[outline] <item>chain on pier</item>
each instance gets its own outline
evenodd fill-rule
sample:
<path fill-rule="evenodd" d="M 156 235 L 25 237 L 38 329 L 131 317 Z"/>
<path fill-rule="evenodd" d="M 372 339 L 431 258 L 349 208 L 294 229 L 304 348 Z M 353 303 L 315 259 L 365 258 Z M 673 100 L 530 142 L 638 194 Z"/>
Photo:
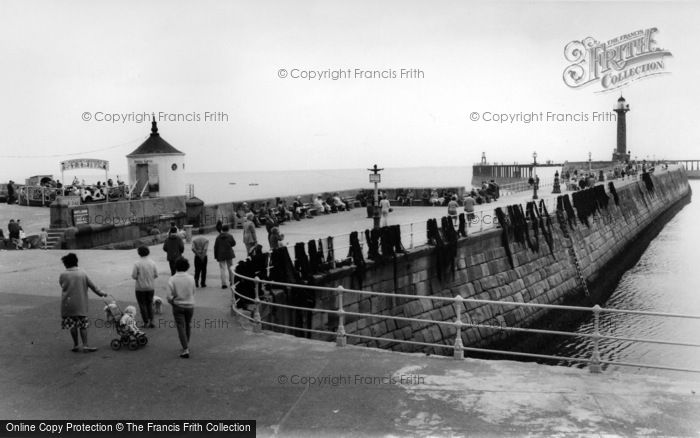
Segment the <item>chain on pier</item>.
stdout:
<path fill-rule="evenodd" d="M 568 224 L 561 209 L 556 209 L 556 215 L 564 237 L 569 243 L 568 251 L 576 269 L 579 282 L 586 296 L 590 296 L 586 281 L 575 249 L 573 240 L 568 229 Z"/>

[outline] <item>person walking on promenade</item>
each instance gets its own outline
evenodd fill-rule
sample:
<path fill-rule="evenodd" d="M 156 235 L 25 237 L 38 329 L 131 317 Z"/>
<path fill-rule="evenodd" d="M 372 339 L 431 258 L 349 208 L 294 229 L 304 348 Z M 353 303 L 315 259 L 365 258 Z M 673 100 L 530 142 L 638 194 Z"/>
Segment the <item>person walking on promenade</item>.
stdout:
<path fill-rule="evenodd" d="M 184 244 L 183 240 L 179 237 L 177 227 L 171 227 L 168 236 L 165 241 L 163 245 L 163 249 L 167 254 L 167 258 L 170 267 L 171 275 L 174 275 L 176 271 L 175 266 L 175 262 L 180 258 L 184 252 Z"/>
<path fill-rule="evenodd" d="M 88 288 L 99 296 L 106 297 L 107 293 L 102 292 L 91 280 L 83 269 L 78 268 L 78 256 L 73 253 L 69 253 L 61 259 L 66 270 L 59 275 L 59 283 L 62 289 L 61 306 L 62 328 L 69 329 L 73 340 L 72 352 L 94 352 L 98 349 L 88 345 L 87 329 L 89 325 L 88 315 Z M 79 345 L 78 331 L 82 342 L 82 349 Z"/>
<path fill-rule="evenodd" d="M 379 202 L 380 212 L 381 212 L 380 227 L 384 227 L 388 226 L 388 216 L 391 211 L 390 202 L 387 198 L 386 194 L 382 194 L 382 198 Z"/>
<path fill-rule="evenodd" d="M 248 255 L 251 255 L 251 253 L 258 243 L 256 234 L 255 225 L 253 221 L 253 212 L 246 213 L 246 220 L 243 225 L 243 239 L 246 250 Z"/>
<path fill-rule="evenodd" d="M 154 314 L 154 302 L 155 280 L 158 276 L 157 266 L 154 261 L 149 258 L 150 251 L 147 246 L 140 246 L 137 251 L 140 258 L 134 265 L 132 271 L 132 277 L 135 281 L 135 293 L 141 316 L 143 323 L 143 327 L 154 328 L 155 326 L 153 322 Z"/>
<path fill-rule="evenodd" d="M 195 286 L 205 288 L 206 286 L 207 266 L 208 260 L 207 253 L 209 240 L 202 235 L 195 237 L 192 241 L 192 250 L 194 254 L 194 264 L 195 272 L 194 276 L 195 282 Z"/>
<path fill-rule="evenodd" d="M 168 286 L 170 293 L 167 299 L 171 305 L 179 339 L 182 347 L 181 358 L 190 358 L 189 345 L 191 330 L 191 321 L 193 316 L 195 303 L 195 282 L 193 277 L 186 272 L 189 268 L 189 262 L 184 258 L 180 258 L 175 262 L 176 274 L 169 278 L 168 282 Z"/>
<path fill-rule="evenodd" d="M 475 206 L 476 200 L 470 195 L 472 194 L 467 194 L 464 200 L 464 210 L 466 214 L 467 225 L 468 228 L 475 219 Z"/>
<path fill-rule="evenodd" d="M 231 267 L 235 256 L 233 248 L 236 244 L 235 240 L 229 232 L 229 226 L 223 224 L 222 231 L 216 238 L 214 246 L 214 255 L 216 260 L 219 264 L 221 283 L 221 288 L 224 289 L 233 285 L 233 273 Z"/>

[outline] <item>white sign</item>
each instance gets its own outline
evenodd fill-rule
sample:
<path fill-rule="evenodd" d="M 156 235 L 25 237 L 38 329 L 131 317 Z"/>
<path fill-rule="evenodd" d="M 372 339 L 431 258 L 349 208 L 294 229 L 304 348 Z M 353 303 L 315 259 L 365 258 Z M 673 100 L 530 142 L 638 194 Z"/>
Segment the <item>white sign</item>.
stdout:
<path fill-rule="evenodd" d="M 80 206 L 81 204 L 81 197 L 79 196 L 74 196 L 70 195 L 68 196 L 57 196 L 56 199 L 57 202 L 62 203 L 69 206 Z"/>
<path fill-rule="evenodd" d="M 108 161 L 95 159 L 72 159 L 74 160 L 61 161 L 61 171 L 69 170 L 74 169 L 102 169 L 108 172 L 109 168 L 109 164 Z"/>

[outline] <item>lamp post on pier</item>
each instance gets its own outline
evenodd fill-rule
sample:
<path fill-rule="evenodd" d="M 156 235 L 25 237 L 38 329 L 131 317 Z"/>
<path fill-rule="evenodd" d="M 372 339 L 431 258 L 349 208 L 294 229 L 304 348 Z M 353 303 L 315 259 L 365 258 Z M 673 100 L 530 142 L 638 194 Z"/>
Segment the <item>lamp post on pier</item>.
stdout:
<path fill-rule="evenodd" d="M 589 157 L 588 161 L 589 163 L 589 172 L 591 172 L 592 168 L 592 164 L 591 160 L 592 154 L 591 152 L 588 153 Z"/>
<path fill-rule="evenodd" d="M 378 183 L 381 182 L 381 175 L 379 172 L 385 170 L 378 168 L 376 164 L 371 168 L 366 170 L 373 172 L 369 174 L 369 181 L 374 184 L 374 194 L 373 217 L 373 226 L 376 230 L 380 228 L 379 195 L 378 190 Z"/>
<path fill-rule="evenodd" d="M 538 199 L 537 191 L 538 187 L 539 178 L 537 177 L 536 168 L 537 164 L 536 160 L 537 156 L 536 150 L 533 154 L 533 198 L 531 199 L 535 200 Z"/>

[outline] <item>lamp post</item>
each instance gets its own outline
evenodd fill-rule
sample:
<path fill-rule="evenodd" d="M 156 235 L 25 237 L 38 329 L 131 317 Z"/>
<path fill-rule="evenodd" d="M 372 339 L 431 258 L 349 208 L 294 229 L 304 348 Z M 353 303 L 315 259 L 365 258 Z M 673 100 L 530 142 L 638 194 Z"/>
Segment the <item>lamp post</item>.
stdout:
<path fill-rule="evenodd" d="M 533 153 L 533 181 L 534 179 L 533 188 L 533 198 L 531 199 L 535 200 L 538 199 L 537 191 L 538 187 L 538 178 L 536 172 L 536 167 L 537 163 L 536 161 L 537 155 L 536 151 L 534 152 Z"/>
<path fill-rule="evenodd" d="M 378 192 L 378 183 L 381 182 L 381 176 L 379 172 L 385 169 L 379 169 L 375 163 L 373 168 L 366 169 L 373 173 L 369 173 L 369 181 L 374 184 L 374 197 L 373 220 L 373 226 L 376 230 L 380 228 L 379 195 Z"/>
<path fill-rule="evenodd" d="M 591 160 L 591 156 L 592 156 L 591 152 L 588 153 L 589 157 L 589 161 L 588 159 L 589 165 L 589 171 L 590 173 L 592 169 Z"/>

